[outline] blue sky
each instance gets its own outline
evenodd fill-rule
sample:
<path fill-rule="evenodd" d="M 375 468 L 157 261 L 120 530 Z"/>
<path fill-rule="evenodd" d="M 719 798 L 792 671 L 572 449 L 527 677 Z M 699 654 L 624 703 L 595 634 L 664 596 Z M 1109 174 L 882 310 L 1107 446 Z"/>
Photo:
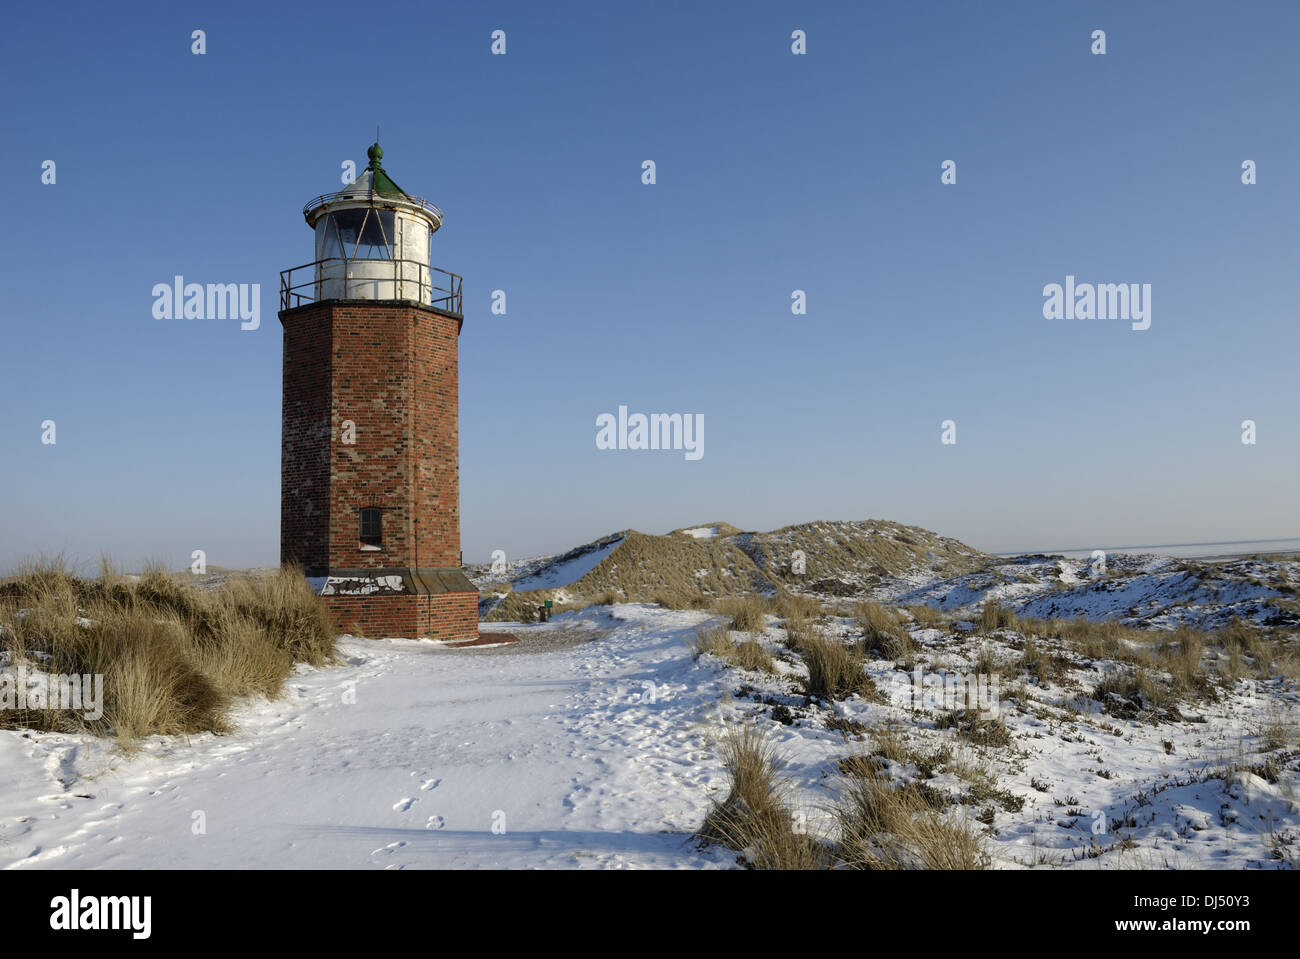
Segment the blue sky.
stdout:
<path fill-rule="evenodd" d="M 1300 536 L 1298 350 L 1300 3 L 1089 3 L 301 4 L 221 4 L 26 6 L 0 37 L 0 73 L 8 91 L 0 156 L 7 197 L 0 282 L 5 356 L 0 379 L 0 569 L 39 552 L 185 565 L 197 547 L 219 566 L 269 565 L 278 561 L 280 385 L 279 271 L 313 258 L 302 203 L 337 187 L 344 160 L 362 165 L 377 124 L 393 179 L 446 211 L 433 262 L 465 277 L 465 323 L 460 342 L 462 537 L 466 561 L 557 551 L 625 526 L 653 532 L 716 519 L 759 530 L 815 519 L 885 518 L 921 525 L 991 551 Z M 1044 320 L 1042 288 L 1070 274 L 1082 282 L 1152 284 L 1152 328 L 1137 333 L 1121 320 Z M 705 456 L 596 449 L 595 417 L 618 409 L 704 415 Z M 225 320 L 154 320 L 151 289 L 180 273 L 189 281 L 261 284 L 261 329 Z M 806 30 L 808 54 L 791 55 L 791 30 Z M 491 315 L 491 290 L 507 291 L 507 315 Z M 807 291 L 808 315 L 791 315 L 792 290 Z M 1107 55 L 1090 54 L 1092 30 L 1107 31 Z M 506 30 L 507 55 L 490 54 L 492 30 Z M 1240 443 L 1242 419 L 1257 421 L 1257 444 Z M 940 444 L 942 420 L 956 420 L 957 444 Z M 190 53 L 192 30 L 206 30 L 207 54 Z M 957 184 L 940 184 L 941 162 L 957 162 Z M 1256 161 L 1258 184 L 1240 183 L 1245 159 Z M 57 162 L 57 183 L 41 184 L 42 161 Z M 57 445 L 40 443 L 45 419 L 57 423 Z M 657 163 L 657 183 L 640 182 L 645 159 Z"/>

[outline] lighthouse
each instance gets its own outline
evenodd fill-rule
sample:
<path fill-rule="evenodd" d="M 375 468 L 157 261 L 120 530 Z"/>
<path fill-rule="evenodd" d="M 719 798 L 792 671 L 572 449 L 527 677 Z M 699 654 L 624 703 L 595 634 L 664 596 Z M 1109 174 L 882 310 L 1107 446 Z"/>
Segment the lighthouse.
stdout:
<path fill-rule="evenodd" d="M 314 198 L 302 212 L 315 237 L 313 261 L 281 272 L 280 319 L 283 329 L 281 561 L 299 564 L 317 588 L 338 629 L 374 638 L 385 636 L 461 640 L 477 637 L 477 591 L 461 569 L 459 511 L 458 336 L 463 323 L 461 277 L 432 265 L 431 240 L 444 221 L 440 208 L 401 189 L 384 169 L 377 142 L 368 149 L 368 168 L 343 190 Z"/>

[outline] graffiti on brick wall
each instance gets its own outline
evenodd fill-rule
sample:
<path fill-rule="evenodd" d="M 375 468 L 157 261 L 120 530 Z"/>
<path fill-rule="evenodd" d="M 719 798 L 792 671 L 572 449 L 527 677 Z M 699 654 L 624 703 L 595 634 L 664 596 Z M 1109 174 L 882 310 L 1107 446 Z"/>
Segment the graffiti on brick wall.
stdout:
<path fill-rule="evenodd" d="M 385 595 L 398 595 L 406 592 L 402 577 L 398 575 L 382 575 L 378 576 L 327 576 L 321 590 L 321 596 Z"/>

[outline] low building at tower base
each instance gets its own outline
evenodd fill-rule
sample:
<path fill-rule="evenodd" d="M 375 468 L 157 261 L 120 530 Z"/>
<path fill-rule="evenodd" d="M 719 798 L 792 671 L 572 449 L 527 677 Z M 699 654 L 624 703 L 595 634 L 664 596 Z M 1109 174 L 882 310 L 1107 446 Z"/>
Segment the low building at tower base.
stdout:
<path fill-rule="evenodd" d="M 330 612 L 334 626 L 342 632 L 369 638 L 397 637 L 457 641 L 477 637 L 478 591 L 460 569 L 392 569 L 335 570 L 324 576 L 308 576 Z"/>

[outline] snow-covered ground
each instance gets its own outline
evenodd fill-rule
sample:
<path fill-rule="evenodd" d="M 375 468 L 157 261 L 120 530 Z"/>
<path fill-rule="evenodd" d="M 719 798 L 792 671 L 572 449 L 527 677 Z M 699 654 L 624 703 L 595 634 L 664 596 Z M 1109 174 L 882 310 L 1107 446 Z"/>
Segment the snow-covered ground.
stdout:
<path fill-rule="evenodd" d="M 971 635 L 963 641 L 946 630 L 911 627 L 923 681 L 974 676 L 981 651 L 991 652 L 997 664 L 996 718 L 1006 726 L 1007 743 L 975 746 L 938 721 L 954 704 L 933 695 L 928 703 L 916 694 L 916 676 L 883 659 L 867 665 L 882 699 L 872 703 L 857 696 L 809 710 L 793 681 L 807 671 L 780 661 L 778 677 L 731 668 L 725 673 L 737 698 L 762 716 L 788 762 L 786 771 L 813 832 L 829 836 L 835 763 L 849 754 L 878 755 L 874 735 L 885 730 L 904 747 L 910 758 L 886 761 L 887 773 L 896 782 L 917 782 L 945 797 L 951 815 L 980 816 L 992 868 L 1293 868 L 1300 859 L 1300 749 L 1266 747 L 1265 727 L 1271 722 L 1295 729 L 1300 715 L 1300 691 L 1281 677 L 1254 683 L 1243 681 L 1219 700 L 1184 704 L 1182 721 L 1158 723 L 1108 714 L 1085 694 L 1102 678 L 1109 664 L 1076 658 L 1053 682 L 1025 682 L 1017 667 L 1019 636 L 1010 630 L 998 640 Z M 786 634 L 769 624 L 759 643 L 780 656 Z M 836 618 L 824 628 L 849 640 L 855 633 L 851 621 Z"/>
<path fill-rule="evenodd" d="M 340 666 L 297 669 L 280 700 L 244 703 L 233 735 L 151 740 L 129 757 L 95 737 L 0 730 L 0 868 L 81 867 L 403 867 L 706 868 L 736 866 L 735 853 L 700 846 L 690 836 L 728 785 L 714 741 L 725 719 L 755 718 L 776 742 L 798 806 L 814 834 L 829 835 L 838 761 L 871 747 L 871 733 L 892 727 L 917 757 L 949 752 L 928 771 L 905 759 L 888 764 L 894 779 L 919 779 L 951 800 L 951 814 L 978 816 L 994 866 L 1268 868 L 1294 863 L 1300 845 L 1300 753 L 1275 750 L 1265 763 L 1261 726 L 1269 716 L 1295 722 L 1298 694 L 1281 678 L 1183 707 L 1184 721 L 1158 724 L 1108 715 L 1080 694 L 1100 677 L 1095 664 L 1077 660 L 1055 681 L 1039 685 L 1016 676 L 1016 637 L 993 641 L 912 626 L 927 672 L 970 673 L 980 649 L 989 649 L 1006 668 L 999 710 L 1011 742 L 996 747 L 973 746 L 907 700 L 909 674 L 886 660 L 868 664 L 882 698 L 809 705 L 796 688 L 805 667 L 785 649 L 785 633 L 772 618 L 758 640 L 778 656 L 780 676 L 743 672 L 707 655 L 694 661 L 689 645 L 711 613 L 624 604 L 562 614 L 548 624 L 510 627 L 523 638 L 514 648 L 452 650 L 428 641 L 342 639 Z M 852 621 L 832 617 L 822 628 L 851 639 Z"/>
<path fill-rule="evenodd" d="M 726 778 L 706 737 L 721 692 L 709 673 L 693 664 L 686 643 L 705 614 L 619 607 L 617 620 L 599 611 L 515 629 L 526 638 L 518 648 L 452 651 L 429 642 L 342 640 L 342 666 L 298 670 L 279 701 L 248 703 L 238 710 L 234 735 L 154 740 L 129 758 L 95 737 L 0 731 L 0 868 L 81 867 L 705 867 L 731 863 L 733 857 L 699 850 L 690 838 Z M 529 637 L 562 631 L 560 647 L 529 655 Z"/>
<path fill-rule="evenodd" d="M 1211 629 L 1221 628 L 1234 617 L 1263 624 L 1279 625 L 1294 620 L 1269 602 L 1300 591 L 1300 559 L 1242 558 L 1215 564 L 1196 563 L 1156 554 L 1118 554 L 1108 557 L 1105 565 L 1050 556 L 1022 556 L 994 563 L 984 569 L 945 579 L 931 579 L 911 590 L 891 588 L 878 590 L 877 597 L 901 604 L 924 603 L 948 612 L 973 609 L 992 599 L 1026 617 L 1110 619 L 1151 628 L 1171 628 L 1181 625 Z"/>

